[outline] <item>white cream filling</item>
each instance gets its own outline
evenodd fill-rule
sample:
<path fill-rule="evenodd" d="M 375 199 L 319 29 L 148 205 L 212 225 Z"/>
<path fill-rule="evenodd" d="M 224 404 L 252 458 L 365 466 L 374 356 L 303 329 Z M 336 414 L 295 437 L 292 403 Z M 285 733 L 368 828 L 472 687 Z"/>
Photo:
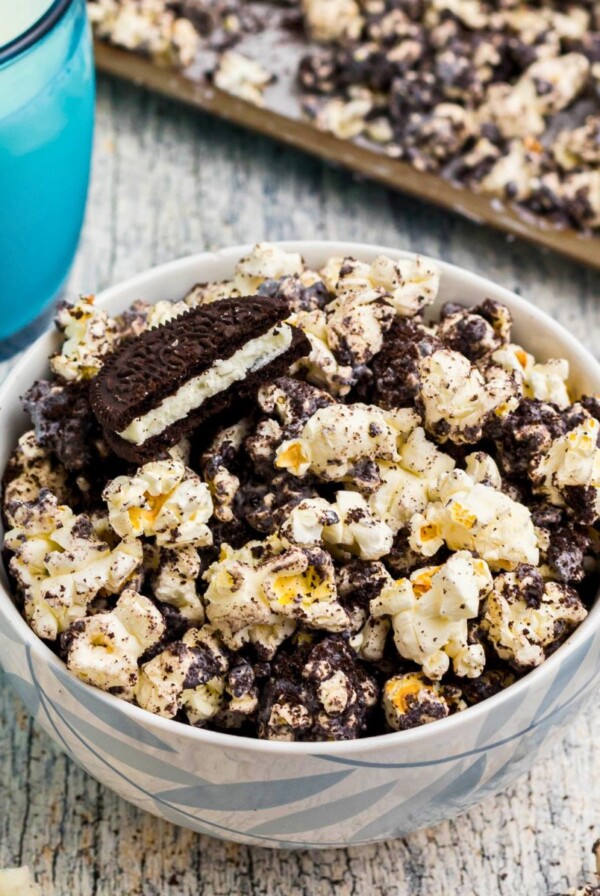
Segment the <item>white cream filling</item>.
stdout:
<path fill-rule="evenodd" d="M 168 396 L 156 407 L 134 420 L 118 435 L 125 440 L 139 446 L 152 437 L 158 435 L 171 425 L 184 418 L 192 411 L 199 407 L 207 400 L 245 378 L 248 374 L 265 366 L 289 348 L 292 340 L 292 328 L 285 324 L 277 324 L 275 327 L 258 337 L 249 341 L 229 358 L 218 360 L 207 370 L 183 384 L 174 394 Z"/>

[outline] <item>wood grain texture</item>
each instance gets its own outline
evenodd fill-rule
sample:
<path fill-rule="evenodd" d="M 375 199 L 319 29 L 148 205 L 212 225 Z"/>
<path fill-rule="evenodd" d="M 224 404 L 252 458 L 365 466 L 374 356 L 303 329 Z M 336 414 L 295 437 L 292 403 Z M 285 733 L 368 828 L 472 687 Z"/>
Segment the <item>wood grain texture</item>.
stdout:
<path fill-rule="evenodd" d="M 489 800 L 457 820 L 399 841 L 339 851 L 280 853 L 222 843 L 171 826 L 133 808 L 75 767 L 28 718 L 15 695 L 0 677 L 0 865 L 31 864 L 47 896 L 350 896 L 544 896 L 591 877 L 591 843 L 600 833 L 600 713 L 592 707 L 535 770 L 510 791 Z M 115 81 L 100 80 L 94 171 L 84 235 L 70 281 L 70 292 L 97 290 L 169 258 L 237 242 L 294 237 L 355 239 L 420 250 L 472 268 L 513 288 L 551 313 L 594 351 L 600 330 L 600 274 L 399 195 L 258 137 Z"/>

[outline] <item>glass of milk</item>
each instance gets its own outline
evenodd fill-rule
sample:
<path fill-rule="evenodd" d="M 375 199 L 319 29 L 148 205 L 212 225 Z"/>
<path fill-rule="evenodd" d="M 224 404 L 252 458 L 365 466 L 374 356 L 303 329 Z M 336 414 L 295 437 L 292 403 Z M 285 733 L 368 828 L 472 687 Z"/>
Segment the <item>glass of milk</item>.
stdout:
<path fill-rule="evenodd" d="M 8 356 L 32 339 L 45 326 L 69 272 L 80 234 L 88 187 L 93 129 L 94 75 L 91 41 L 84 0 L 0 0 L 0 358 Z"/>

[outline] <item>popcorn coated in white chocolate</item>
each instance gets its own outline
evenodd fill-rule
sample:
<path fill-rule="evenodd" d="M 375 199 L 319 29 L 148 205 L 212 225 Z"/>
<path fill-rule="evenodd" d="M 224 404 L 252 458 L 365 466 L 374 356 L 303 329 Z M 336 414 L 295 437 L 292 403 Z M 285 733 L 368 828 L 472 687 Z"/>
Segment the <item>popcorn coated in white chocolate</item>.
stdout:
<path fill-rule="evenodd" d="M 152 591 L 157 600 L 174 607 L 186 618 L 198 626 L 204 621 L 204 607 L 198 592 L 197 583 L 201 570 L 201 564 L 198 552 L 193 545 L 186 545 L 176 548 L 161 548 L 158 553 L 156 569 L 151 580 Z"/>
<path fill-rule="evenodd" d="M 519 670 L 531 669 L 543 663 L 548 648 L 567 634 L 586 617 L 587 611 L 576 592 L 568 586 L 553 582 L 544 582 L 540 572 L 532 567 L 523 565 L 516 570 L 499 576 L 495 579 L 493 589 L 487 598 L 481 623 L 482 628 L 500 658 L 508 661 Z"/>
<path fill-rule="evenodd" d="M 514 378 L 501 367 L 489 367 L 485 376 L 460 353 L 442 348 L 425 357 L 419 364 L 420 383 L 419 400 L 423 408 L 425 428 L 443 441 L 449 439 L 459 443 L 474 443 L 481 438 L 484 425 L 492 414 L 506 413 L 517 406 L 517 388 Z"/>
<path fill-rule="evenodd" d="M 339 490 L 332 504 L 322 498 L 304 499 L 295 506 L 281 528 L 282 534 L 297 544 L 311 544 L 324 543 L 334 554 L 343 557 L 346 553 L 364 560 L 375 560 L 386 555 L 391 549 L 393 538 L 393 532 L 386 523 L 373 517 L 365 498 L 358 492 Z"/>
<path fill-rule="evenodd" d="M 303 476 L 309 471 L 327 481 L 342 481 L 351 476 L 353 466 L 361 459 L 399 461 L 398 439 L 407 435 L 418 425 L 418 417 L 415 412 L 409 409 L 386 411 L 377 406 L 356 403 L 351 405 L 333 404 L 318 410 L 307 422 L 298 438 L 285 441 L 278 449 L 275 463 L 278 468 L 286 470 L 296 476 Z"/>
<path fill-rule="evenodd" d="M 346 38 L 357 38 L 361 32 L 363 21 L 360 11 L 360 6 L 353 0 L 302 0 L 302 9 L 306 18 L 307 26 L 313 38 L 319 41 L 328 41 Z"/>
<path fill-rule="evenodd" d="M 342 294 L 327 306 L 327 315 L 326 328 L 328 345 L 338 357 L 351 359 L 352 364 L 365 364 L 381 349 L 385 333 L 394 318 L 394 310 L 385 291 L 378 288 L 355 293 Z"/>
<path fill-rule="evenodd" d="M 201 725 L 218 712 L 224 687 L 223 677 L 228 669 L 228 661 L 219 640 L 211 626 L 189 629 L 180 640 L 169 645 L 159 654 L 141 666 L 135 696 L 139 705 L 161 716 L 173 718 L 180 709 L 184 710 L 191 724 Z"/>
<path fill-rule="evenodd" d="M 475 677 L 482 673 L 485 663 L 485 655 L 481 645 L 468 643 L 468 620 L 478 617 L 480 600 L 492 589 L 492 577 L 485 561 L 473 558 L 467 551 L 459 551 L 451 556 L 444 565 L 421 568 L 407 578 L 389 582 L 370 604 L 371 614 L 376 617 L 390 616 L 393 628 L 395 645 L 400 655 L 419 664 L 428 677 L 439 680 L 448 670 L 451 659 L 455 675 Z"/>
<path fill-rule="evenodd" d="M 577 495 L 587 523 L 593 524 L 600 515 L 600 449 L 598 445 L 600 434 L 600 424 L 594 417 L 587 417 L 583 421 L 571 430 L 553 441 L 548 449 L 533 461 L 530 474 L 536 491 L 545 496 L 553 505 L 569 507 Z"/>
<path fill-rule="evenodd" d="M 296 620 L 300 620 L 309 627 L 331 631 L 341 631 L 348 626 L 348 616 L 338 601 L 333 563 L 328 553 L 315 546 L 298 546 L 271 538 L 266 551 L 264 543 L 250 542 L 242 549 L 235 551 L 227 545 L 223 545 L 221 558 L 210 567 L 203 577 L 209 584 L 204 596 L 207 616 L 229 646 L 236 649 L 248 642 L 259 644 L 267 654 L 293 632 Z"/>
<path fill-rule="evenodd" d="M 73 305 L 63 304 L 59 309 L 56 319 L 57 326 L 63 335 L 63 343 L 60 351 L 50 358 L 50 366 L 55 374 L 65 380 L 72 381 L 90 379 L 98 373 L 106 356 L 115 348 L 118 332 L 117 323 L 104 311 L 96 307 L 93 296 L 82 296 L 78 303 Z"/>
<path fill-rule="evenodd" d="M 42 489 L 49 489 L 63 504 L 68 500 L 70 491 L 67 480 L 67 475 L 63 466 L 53 459 L 47 450 L 41 447 L 36 439 L 34 430 L 30 430 L 19 438 L 16 451 L 12 456 L 8 466 L 3 489 L 3 498 L 8 524 L 13 525 L 11 506 L 26 502 L 36 501 Z"/>
<path fill-rule="evenodd" d="M 221 56 L 213 74 L 213 79 L 216 86 L 225 91 L 258 106 L 264 106 L 264 91 L 267 85 L 273 80 L 273 76 L 258 62 L 234 50 L 227 50 Z"/>
<path fill-rule="evenodd" d="M 511 343 L 496 350 L 491 356 L 492 362 L 502 367 L 509 372 L 515 374 L 522 388 L 523 394 L 527 397 L 554 404 L 561 409 L 568 407 L 570 400 L 567 384 L 569 376 L 569 362 L 565 359 L 551 359 L 545 362 L 537 362 L 532 354 L 527 352 L 519 345 Z"/>
<path fill-rule="evenodd" d="M 394 534 L 408 523 L 415 514 L 424 511 L 429 501 L 430 493 L 436 486 L 440 476 L 454 469 L 455 461 L 448 455 L 439 450 L 427 437 L 422 427 L 416 427 L 399 448 L 400 458 L 398 462 L 378 462 L 378 468 L 381 484 L 368 499 L 369 507 L 375 517 L 385 522 L 392 530 Z"/>
<path fill-rule="evenodd" d="M 12 517 L 13 527 L 5 535 L 4 544 L 13 554 L 9 566 L 23 592 L 25 616 L 33 629 L 41 638 L 53 640 L 76 619 L 85 615 L 91 602 L 99 593 L 114 594 L 122 590 L 132 579 L 142 564 L 142 547 L 139 541 L 129 536 L 112 549 L 104 542 L 97 539 L 88 518 L 82 515 L 76 516 L 68 506 L 58 504 L 57 498 L 48 491 L 42 491 L 35 502 L 22 504 L 14 508 Z"/>
<path fill-rule="evenodd" d="M 536 566 L 539 561 L 539 552 L 536 533 L 529 508 L 515 501 L 494 487 L 477 482 L 465 470 L 455 470 L 442 477 L 437 488 L 438 500 L 430 502 L 424 512 L 414 516 L 410 524 L 410 546 L 417 553 L 427 557 L 433 556 L 444 544 L 453 551 L 469 550 L 476 553 L 494 569 L 510 569 L 519 563 L 530 563 Z M 497 469 L 493 473 L 493 479 L 498 476 Z"/>
<path fill-rule="evenodd" d="M 138 679 L 138 661 L 145 651 L 159 642 L 165 633 L 165 623 L 162 615 L 149 598 L 131 590 L 125 590 L 118 599 L 114 610 L 87 616 L 74 623 L 69 632 L 66 659 L 67 667 L 82 680 L 104 690 L 117 691 L 123 699 L 133 700 Z"/>
<path fill-rule="evenodd" d="M 429 680 L 421 672 L 411 672 L 393 676 L 384 683 L 382 694 L 382 703 L 387 723 L 392 730 L 399 731 L 429 723 L 449 715 L 450 707 L 445 695 L 445 688 L 436 681 Z"/>
<path fill-rule="evenodd" d="M 440 274 L 438 266 L 434 262 L 424 258 L 394 260 L 384 255 L 378 255 L 371 264 L 359 261 L 353 258 L 331 258 L 320 273 L 327 287 L 338 296 L 350 293 L 355 294 L 380 289 L 385 291 L 387 302 L 392 305 L 395 313 L 400 316 L 413 316 L 435 300 L 439 288 Z"/>
<path fill-rule="evenodd" d="M 155 536 L 157 544 L 172 547 L 187 545 L 202 546 L 212 544 L 212 533 L 206 524 L 212 515 L 213 505 L 208 484 L 201 481 L 200 477 L 177 459 L 149 462 L 139 468 L 134 476 L 120 476 L 108 483 L 102 494 L 108 508 L 110 522 L 115 531 L 122 536 Z"/>
<path fill-rule="evenodd" d="M 354 381 L 353 365 L 341 363 L 335 356 L 329 341 L 330 336 L 327 323 L 327 316 L 324 311 L 317 309 L 312 311 L 300 311 L 293 315 L 291 321 L 303 331 L 308 339 L 311 347 L 309 355 L 297 362 L 296 369 L 304 372 L 308 381 L 316 386 L 327 389 L 332 395 L 342 397 L 348 394 Z"/>

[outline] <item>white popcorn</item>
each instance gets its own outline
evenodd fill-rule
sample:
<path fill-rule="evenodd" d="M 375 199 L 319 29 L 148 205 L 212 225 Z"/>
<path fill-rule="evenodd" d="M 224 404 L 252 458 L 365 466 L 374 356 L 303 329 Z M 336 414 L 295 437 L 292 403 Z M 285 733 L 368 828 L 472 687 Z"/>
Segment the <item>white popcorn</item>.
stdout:
<path fill-rule="evenodd" d="M 259 644 L 267 654 L 292 633 L 297 619 L 312 628 L 341 631 L 350 624 L 347 615 L 338 601 L 333 564 L 329 555 L 318 547 L 301 547 L 271 538 L 265 543 L 251 542 L 237 552 L 227 545 L 223 545 L 221 558 L 210 567 L 203 577 L 209 584 L 204 597 L 208 618 L 222 636 L 225 643 L 233 649 L 238 649 L 246 642 Z M 272 552 L 261 557 L 267 547 Z"/>
<path fill-rule="evenodd" d="M 0 869 L 0 896 L 42 896 L 42 890 L 37 884 L 28 866 Z"/>
<path fill-rule="evenodd" d="M 326 526 L 339 522 L 339 516 L 334 506 L 321 497 L 303 499 L 295 506 L 281 526 L 280 534 L 295 544 L 302 545 L 319 544 L 323 539 L 323 532 Z"/>
<path fill-rule="evenodd" d="M 473 558 L 466 550 L 453 554 L 443 566 L 426 567 L 413 573 L 409 579 L 391 580 L 371 602 L 370 607 L 373 617 L 389 616 L 392 622 L 395 645 L 400 655 L 419 664 L 428 678 L 439 679 L 447 672 L 451 658 L 455 674 L 476 678 L 483 669 L 486 659 L 481 645 L 469 645 L 467 620 L 477 618 L 480 601 L 492 588 L 492 577 L 485 561 Z"/>
<path fill-rule="evenodd" d="M 369 662 L 377 662 L 383 659 L 387 637 L 391 627 L 388 619 L 383 617 L 369 617 L 362 628 L 351 638 L 349 643 L 361 658 Z"/>
<path fill-rule="evenodd" d="M 240 486 L 240 479 L 228 469 L 225 456 L 238 451 L 251 430 L 248 419 L 243 419 L 237 423 L 220 431 L 207 450 L 202 456 L 202 469 L 203 477 L 209 487 L 214 505 L 214 513 L 216 518 L 224 522 L 231 522 L 234 518 L 232 504 Z"/>
<path fill-rule="evenodd" d="M 235 269 L 234 284 L 241 294 L 252 295 L 264 281 L 272 279 L 277 280 L 285 276 L 290 276 L 302 273 L 304 266 L 301 254 L 287 252 L 278 246 L 270 243 L 262 242 L 255 245 L 249 254 L 238 262 Z"/>
<path fill-rule="evenodd" d="M 392 731 L 404 730 L 434 721 L 448 716 L 450 709 L 443 692 L 443 687 L 434 681 L 428 681 L 422 673 L 416 672 L 412 672 L 394 676 L 385 682 L 382 692 L 382 704 L 387 722 Z"/>
<path fill-rule="evenodd" d="M 546 116 L 554 114 L 567 107 L 581 91 L 587 81 L 590 71 L 590 62 L 582 53 L 570 52 L 553 58 L 537 60 L 524 73 L 523 78 L 533 83 L 537 82 L 544 84 L 544 90 L 537 96 L 537 107 L 542 115 Z"/>
<path fill-rule="evenodd" d="M 35 501 L 43 488 L 51 491 L 62 503 L 68 499 L 69 491 L 66 472 L 62 465 L 58 464 L 47 451 L 38 444 L 34 431 L 30 430 L 21 436 L 7 466 L 3 491 L 3 501 L 8 523 L 13 526 L 11 504 Z"/>
<path fill-rule="evenodd" d="M 562 410 L 570 405 L 570 398 L 567 385 L 569 374 L 569 362 L 565 359 L 551 359 L 544 363 L 536 362 L 534 356 L 526 352 L 521 346 L 511 343 L 495 351 L 491 357 L 493 362 L 511 373 L 515 374 L 522 387 L 523 393 L 526 397 L 554 404 Z"/>
<path fill-rule="evenodd" d="M 480 106 L 477 115 L 481 126 L 490 122 L 495 125 L 505 139 L 532 137 L 540 136 L 545 131 L 545 123 L 534 82 L 529 78 L 523 77 L 513 85 L 503 82 L 491 84 L 488 88 L 485 102 Z"/>
<path fill-rule="evenodd" d="M 134 538 L 126 538 L 111 549 L 105 542 L 98 540 L 87 517 L 75 515 L 69 507 L 58 504 L 56 497 L 49 492 L 42 491 L 38 500 L 31 504 L 22 504 L 12 511 L 14 527 L 5 534 L 4 546 L 15 553 L 10 562 L 10 568 L 23 592 L 25 616 L 34 631 L 42 638 L 53 640 L 76 619 L 85 615 L 89 605 L 99 593 L 116 594 L 132 579 L 142 565 L 142 544 Z"/>
<path fill-rule="evenodd" d="M 587 616 L 587 611 L 574 590 L 557 582 L 544 582 L 539 572 L 531 567 L 520 567 L 514 572 L 506 573 L 496 578 L 493 590 L 487 598 L 482 619 L 482 626 L 500 658 L 509 661 L 515 668 L 526 670 L 542 664 L 546 656 L 546 649 L 581 622 Z"/>
<path fill-rule="evenodd" d="M 415 514 L 424 511 L 428 504 L 430 490 L 434 489 L 441 475 L 454 469 L 455 462 L 450 456 L 439 451 L 433 443 L 428 440 L 422 427 L 416 427 L 400 447 L 400 462 L 379 462 L 378 466 L 381 484 L 368 500 L 369 507 L 374 516 L 387 524 L 394 534 L 406 525 Z"/>
<path fill-rule="evenodd" d="M 299 437 L 284 442 L 278 449 L 275 463 L 278 468 L 285 469 L 296 476 L 303 476 L 309 471 L 327 481 L 341 481 L 352 476 L 352 468 L 360 459 L 399 461 L 398 444 L 399 438 L 408 434 L 418 423 L 418 417 L 414 411 L 407 409 L 385 411 L 376 406 L 356 403 L 350 405 L 333 404 L 317 410 L 305 424 Z"/>
<path fill-rule="evenodd" d="M 188 630 L 180 641 L 168 646 L 160 653 L 141 667 L 135 697 L 140 706 L 156 714 L 172 719 L 181 708 L 185 711 L 191 724 L 200 725 L 217 712 L 220 707 L 220 697 L 225 689 L 222 678 L 228 670 L 228 662 L 211 625 Z"/>
<path fill-rule="evenodd" d="M 156 536 L 156 544 L 175 547 L 186 545 L 204 546 L 212 543 L 212 533 L 206 524 L 212 515 L 213 507 L 209 486 L 179 460 L 170 459 L 147 463 L 138 469 L 134 476 L 120 476 L 108 483 L 102 494 L 108 508 L 110 523 L 120 536 Z"/>
<path fill-rule="evenodd" d="M 389 293 L 396 315 L 412 317 L 435 300 L 439 289 L 440 271 L 435 263 L 421 257 L 396 261 L 382 255 L 376 258 L 371 266 L 370 277 L 374 285 L 382 287 Z"/>
<path fill-rule="evenodd" d="M 273 75 L 269 72 L 258 62 L 234 50 L 226 50 L 222 55 L 214 72 L 213 77 L 214 84 L 219 88 L 257 106 L 264 106 L 264 98 L 263 94 L 266 87 L 273 79 Z"/>
<path fill-rule="evenodd" d="M 365 498 L 357 492 L 347 491 L 338 491 L 336 499 L 331 505 L 324 498 L 304 499 L 293 509 L 281 529 L 282 534 L 297 544 L 313 544 L 324 542 L 335 556 L 343 556 L 348 553 L 364 560 L 376 560 L 390 552 L 393 540 L 393 532 L 384 522 L 374 519 L 370 512 Z"/>
<path fill-rule="evenodd" d="M 556 506 L 571 506 L 573 494 L 570 490 L 576 488 L 580 494 L 579 503 L 583 503 L 585 507 L 577 508 L 577 512 L 584 514 L 586 523 L 593 524 L 600 515 L 600 450 L 598 443 L 600 432 L 600 425 L 595 418 L 588 417 L 573 429 L 553 441 L 547 451 L 543 452 L 533 463 L 530 474 L 536 491 L 546 496 L 550 502 Z"/>
<path fill-rule="evenodd" d="M 302 0 L 302 8 L 305 18 L 307 27 L 314 40 L 328 42 L 348 38 L 357 38 L 360 34 L 363 23 L 363 19 L 360 13 L 360 7 L 355 0 Z"/>
<path fill-rule="evenodd" d="M 376 257 L 372 263 L 362 262 L 352 258 L 331 258 L 320 272 L 322 278 L 329 290 L 339 296 L 362 293 L 371 290 L 385 290 L 386 300 L 393 308 L 397 315 L 412 317 L 435 300 L 439 288 L 440 274 L 439 269 L 435 263 L 427 259 L 422 258 L 394 260 L 387 256 L 381 255 Z"/>
<path fill-rule="evenodd" d="M 159 556 L 158 567 L 152 580 L 152 587 L 155 597 L 161 602 L 176 607 L 180 613 L 196 625 L 201 624 L 204 620 L 204 608 L 197 590 L 196 582 L 200 574 L 201 568 L 200 558 L 195 547 L 190 544 L 176 549 L 161 549 Z"/>
<path fill-rule="evenodd" d="M 527 200 L 539 184 L 540 160 L 542 149 L 541 144 L 537 151 L 531 148 L 531 142 L 526 146 L 522 139 L 512 139 L 509 144 L 508 151 L 500 156 L 479 184 L 482 191 L 503 198 L 507 198 L 507 191 L 510 186 L 510 198 L 519 201 Z"/>
<path fill-rule="evenodd" d="M 182 314 L 189 312 L 189 307 L 185 301 L 173 302 L 166 300 L 150 305 L 146 319 L 146 328 L 148 329 L 164 325 Z"/>
<path fill-rule="evenodd" d="M 348 393 L 354 381 L 353 366 L 341 364 L 336 358 L 329 343 L 329 333 L 327 323 L 327 316 L 324 311 L 316 309 L 312 311 L 299 311 L 291 317 L 291 322 L 302 329 L 309 341 L 311 348 L 309 355 L 296 363 L 295 369 L 304 371 L 308 381 L 314 385 L 327 389 L 332 395 L 342 397 Z"/>
<path fill-rule="evenodd" d="M 102 366 L 106 355 L 113 351 L 117 340 L 117 324 L 106 312 L 94 306 L 94 296 L 84 296 L 74 305 L 64 305 L 59 309 L 56 319 L 57 326 L 64 335 L 64 341 L 60 352 L 51 357 L 50 366 L 56 375 L 70 381 L 89 379 L 96 375 Z"/>
<path fill-rule="evenodd" d="M 530 510 L 495 488 L 477 482 L 465 471 L 455 470 L 441 477 L 437 491 L 439 500 L 429 504 L 423 513 L 417 514 L 411 519 L 409 545 L 415 552 L 427 557 L 433 556 L 444 544 L 453 551 L 467 550 L 475 552 L 494 569 L 511 569 L 519 563 L 530 563 L 536 566 L 539 561 L 539 549 Z M 470 469 L 476 473 L 473 462 Z"/>
<path fill-rule="evenodd" d="M 482 437 L 482 428 L 492 413 L 507 413 L 517 405 L 515 380 L 502 367 L 491 367 L 486 372 L 486 379 L 461 353 L 441 348 L 425 358 L 419 363 L 420 383 L 419 397 L 423 406 L 426 428 L 441 440 L 450 439 L 458 443 L 474 443 Z"/>
<path fill-rule="evenodd" d="M 369 90 L 366 95 L 347 99 L 335 97 L 324 102 L 320 106 L 314 121 L 316 127 L 320 130 L 331 132 L 335 137 L 344 140 L 351 140 L 361 135 L 367 127 L 367 118 L 373 110 L 373 100 Z M 324 0 L 325 4 L 331 0 Z"/>
<path fill-rule="evenodd" d="M 327 320 L 326 325 L 329 347 L 343 356 L 350 354 L 353 364 L 365 364 L 382 348 L 384 335 L 394 318 L 394 310 L 389 301 L 384 289 L 370 289 L 362 292 L 342 294 L 327 306 Z"/>
<path fill-rule="evenodd" d="M 67 651 L 66 662 L 68 668 L 83 681 L 105 690 L 118 690 L 119 696 L 129 700 L 133 698 L 138 679 L 138 660 L 148 648 L 159 642 L 165 631 L 165 624 L 162 615 L 148 598 L 132 590 L 126 590 L 121 595 L 113 611 L 100 613 L 80 619 L 71 628 Z"/>

